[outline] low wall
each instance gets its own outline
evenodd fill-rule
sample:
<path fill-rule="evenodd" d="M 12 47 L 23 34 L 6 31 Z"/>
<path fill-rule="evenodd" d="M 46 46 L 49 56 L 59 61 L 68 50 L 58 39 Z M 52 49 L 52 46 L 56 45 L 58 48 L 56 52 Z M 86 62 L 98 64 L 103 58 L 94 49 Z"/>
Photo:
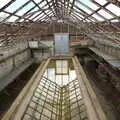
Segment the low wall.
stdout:
<path fill-rule="evenodd" d="M 21 64 L 25 61 L 30 58 L 31 55 L 30 50 L 31 49 L 26 49 L 22 50 L 13 54 L 14 55 L 8 56 L 5 58 L 0 60 L 0 78 L 4 77 L 6 75 L 11 72 L 14 68 L 20 66 L 20 64 Z"/>
<path fill-rule="evenodd" d="M 36 61 L 37 62 L 39 62 L 46 58 L 50 56 L 53 56 L 54 52 L 53 54 L 53 49 L 51 48 L 49 49 L 32 49 L 32 53 L 33 57 Z"/>
<path fill-rule="evenodd" d="M 116 57 L 120 59 L 120 47 L 114 46 L 110 45 L 112 46 L 108 45 L 107 45 L 100 43 L 95 42 L 94 47 L 98 49 L 102 52 L 104 52 L 108 54 Z"/>

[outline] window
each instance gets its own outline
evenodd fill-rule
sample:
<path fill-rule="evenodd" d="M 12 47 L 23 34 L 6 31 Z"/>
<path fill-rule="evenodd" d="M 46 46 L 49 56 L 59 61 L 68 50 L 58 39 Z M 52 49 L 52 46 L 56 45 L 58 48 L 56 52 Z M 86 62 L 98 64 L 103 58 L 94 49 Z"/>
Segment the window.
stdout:
<path fill-rule="evenodd" d="M 39 11 L 38 7 L 34 7 L 30 9 L 30 11 L 29 10 L 27 11 L 28 13 L 25 15 L 27 17 L 31 16 L 32 14 L 36 14 Z M 29 11 L 29 12 L 28 11 Z"/>

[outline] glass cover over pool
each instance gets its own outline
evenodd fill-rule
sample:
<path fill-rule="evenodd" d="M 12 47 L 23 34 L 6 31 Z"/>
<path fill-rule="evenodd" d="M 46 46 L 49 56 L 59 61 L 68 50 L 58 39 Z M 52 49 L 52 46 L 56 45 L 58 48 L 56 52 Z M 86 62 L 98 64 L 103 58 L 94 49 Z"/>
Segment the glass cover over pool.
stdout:
<path fill-rule="evenodd" d="M 78 80 L 77 79 L 75 70 L 73 65 L 72 60 L 51 60 L 43 76 L 35 90 L 32 98 L 24 114 L 23 119 L 24 120 L 88 120 L 87 114 L 86 112 L 86 108 L 83 102 L 83 99 L 79 84 Z"/>

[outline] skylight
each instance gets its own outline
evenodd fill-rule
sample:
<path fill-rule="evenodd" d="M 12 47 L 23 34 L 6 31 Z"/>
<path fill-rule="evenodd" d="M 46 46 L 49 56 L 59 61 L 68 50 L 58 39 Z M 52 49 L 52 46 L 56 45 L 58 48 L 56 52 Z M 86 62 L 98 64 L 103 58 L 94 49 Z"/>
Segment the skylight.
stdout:
<path fill-rule="evenodd" d="M 0 21 L 4 20 L 5 18 L 9 16 L 9 14 L 2 12 L 0 12 Z"/>
<path fill-rule="evenodd" d="M 44 15 L 44 13 L 41 13 L 41 14 L 37 16 L 34 20 L 34 21 L 38 19 L 43 17 Z"/>
<path fill-rule="evenodd" d="M 119 20 L 117 19 L 113 19 L 115 20 L 111 20 L 111 22 L 119 22 Z"/>
<path fill-rule="evenodd" d="M 16 14 L 21 16 L 22 15 L 32 8 L 33 7 L 35 6 L 32 2 L 30 3 L 23 8 L 21 10 L 16 13 Z"/>
<path fill-rule="evenodd" d="M 30 17 L 30 19 L 34 19 L 33 18 L 38 16 L 41 12 L 38 12 L 34 14 Z"/>
<path fill-rule="evenodd" d="M 115 15 L 120 16 L 120 8 L 111 3 L 112 4 L 107 5 L 107 7 L 106 8 L 115 14 Z"/>
<path fill-rule="evenodd" d="M 60 19 L 65 19 L 64 15 L 65 16 L 70 16 L 74 17 L 75 22 L 77 22 L 79 20 L 85 20 L 90 21 L 88 20 L 92 19 L 92 21 L 106 21 L 107 19 L 111 19 L 111 20 L 115 19 L 118 20 L 117 15 L 119 18 L 120 14 L 120 8 L 115 5 L 111 3 L 106 0 L 74 0 L 76 1 L 70 0 L 68 4 L 66 0 L 65 5 L 61 5 L 65 2 L 63 1 L 59 1 L 58 4 L 58 8 L 56 9 L 53 5 L 53 4 L 52 0 L 48 0 L 46 1 L 42 0 L 33 0 L 35 1 L 29 0 L 17 0 L 13 1 L 9 0 L 0 0 L 1 4 L 0 3 L 0 8 L 7 4 L 8 2 L 12 2 L 11 3 L 10 5 L 5 7 L 0 13 L 0 21 L 18 22 L 19 21 L 28 20 L 33 20 L 35 21 L 40 18 L 41 20 L 44 19 L 48 19 L 48 22 L 51 18 L 53 14 L 53 16 L 57 16 L 56 18 L 61 16 L 62 18 Z M 63 8 L 66 10 L 67 8 L 67 12 L 62 9 L 61 10 L 61 6 L 66 8 Z M 49 6 L 51 6 L 51 9 L 49 9 Z M 47 4 L 47 1 L 49 2 Z M 104 6 L 105 4 L 107 5 L 105 6 Z M 72 19 L 71 17 L 69 18 Z M 105 3 L 109 3 L 107 4 Z M 69 15 L 70 14 L 72 15 Z"/>
<path fill-rule="evenodd" d="M 73 12 L 73 15 L 75 13 L 77 15 L 81 18 L 84 18 L 82 15 L 77 12 Z"/>
<path fill-rule="evenodd" d="M 100 4 L 101 5 L 103 5 L 107 3 L 107 1 L 105 0 L 92 0 L 94 3 L 94 1 Z"/>
<path fill-rule="evenodd" d="M 25 19 L 20 19 L 19 22 L 23 22 L 24 20 Z"/>
<path fill-rule="evenodd" d="M 78 0 L 83 3 L 89 7 L 94 10 L 98 9 L 99 7 L 92 2 L 93 1 L 87 0 Z"/>
<path fill-rule="evenodd" d="M 78 7 L 87 13 L 90 14 L 93 12 L 90 10 L 89 9 L 78 2 L 76 2 L 76 6 Z"/>
<path fill-rule="evenodd" d="M 26 16 L 28 16 L 38 12 L 39 8 L 37 7 L 31 8 L 33 10 L 30 10 L 29 14 L 28 12 Z"/>
<path fill-rule="evenodd" d="M 11 16 L 7 21 L 9 22 L 13 22 L 19 18 L 15 16 Z"/>
<path fill-rule="evenodd" d="M 0 0 L 0 8 L 1 8 L 11 1 L 12 0 Z"/>
<path fill-rule="evenodd" d="M 105 11 L 106 10 L 101 9 L 101 10 L 97 12 L 107 19 L 109 19 L 113 18 L 113 16 Z"/>
<path fill-rule="evenodd" d="M 68 74 L 68 61 L 66 60 L 56 60 L 56 74 Z"/>
<path fill-rule="evenodd" d="M 96 14 L 91 15 L 99 21 L 103 21 L 105 20 Z"/>
<path fill-rule="evenodd" d="M 37 3 L 39 3 L 41 1 L 39 0 L 33 0 Z"/>
<path fill-rule="evenodd" d="M 17 0 L 14 2 L 9 6 L 5 9 L 7 11 L 12 13 L 20 7 L 25 4 L 28 0 L 22 0 L 22 3 L 21 0 Z"/>
<path fill-rule="evenodd" d="M 45 2 L 43 2 L 39 5 L 41 8 L 46 5 L 48 4 L 44 1 Z"/>

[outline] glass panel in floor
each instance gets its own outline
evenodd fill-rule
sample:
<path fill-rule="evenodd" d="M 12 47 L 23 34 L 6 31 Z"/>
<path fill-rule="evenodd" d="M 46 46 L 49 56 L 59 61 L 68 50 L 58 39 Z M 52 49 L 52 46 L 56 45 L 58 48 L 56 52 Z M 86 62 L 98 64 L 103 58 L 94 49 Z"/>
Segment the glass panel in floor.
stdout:
<path fill-rule="evenodd" d="M 71 60 L 62 61 L 64 60 L 59 61 L 55 60 L 56 61 L 51 61 L 43 76 L 38 85 L 30 102 L 29 103 L 27 108 L 22 119 L 23 120 L 88 120 L 87 114 L 86 112 L 86 108 L 83 102 L 83 98 L 81 92 L 78 80 L 77 80 L 74 68 L 72 63 Z M 57 68 L 55 67 L 59 66 L 59 70 L 61 70 L 58 72 Z M 57 69 L 57 73 L 56 71 Z"/>

